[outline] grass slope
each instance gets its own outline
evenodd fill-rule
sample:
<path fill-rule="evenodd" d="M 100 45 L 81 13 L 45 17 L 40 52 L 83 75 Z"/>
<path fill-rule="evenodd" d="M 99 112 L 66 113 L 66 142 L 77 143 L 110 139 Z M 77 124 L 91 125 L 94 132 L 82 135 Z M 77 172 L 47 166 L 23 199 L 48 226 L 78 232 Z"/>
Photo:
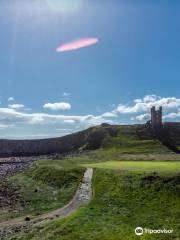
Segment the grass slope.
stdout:
<path fill-rule="evenodd" d="M 164 172 L 154 174 L 152 173 L 139 173 L 126 171 L 105 169 L 96 169 L 93 182 L 95 192 L 95 196 L 92 202 L 86 207 L 82 208 L 77 212 L 67 219 L 54 221 L 46 225 L 34 230 L 29 233 L 18 235 L 9 239 L 28 240 L 35 240 L 39 239 L 48 240 L 81 240 L 79 239 L 88 240 L 117 240 L 121 239 L 125 240 L 140 239 L 164 240 L 177 239 L 180 234 L 180 224 L 179 226 L 180 208 L 179 194 L 180 188 L 180 178 L 175 174 L 168 174 Z M 155 235 L 146 234 L 139 238 L 134 233 L 134 229 L 138 226 L 154 229 L 172 229 L 174 230 L 173 234 L 153 234 Z"/>
<path fill-rule="evenodd" d="M 69 202 L 73 196 L 80 182 L 83 172 L 83 168 L 63 168 L 59 166 L 59 168 L 52 164 L 50 165 L 44 161 L 42 165 L 38 163 L 32 168 L 14 176 L 9 179 L 9 182 L 16 186 L 16 190 L 21 197 L 24 201 L 24 205 L 20 207 L 18 206 L 13 206 L 9 209 L 0 209 L 0 219 L 1 221 L 5 219 L 32 214 L 33 215 L 38 215 L 48 211 L 53 210 L 59 208 L 63 206 Z"/>
<path fill-rule="evenodd" d="M 147 132 L 145 127 L 143 126 L 145 125 L 122 125 L 116 127 L 117 131 L 117 136 L 115 137 L 107 136 L 104 140 L 101 146 L 105 149 L 118 149 L 119 154 L 120 153 L 131 153 L 135 154 L 144 153 L 165 153 L 172 152 L 158 140 L 157 139 L 153 139 L 151 135 Z"/>

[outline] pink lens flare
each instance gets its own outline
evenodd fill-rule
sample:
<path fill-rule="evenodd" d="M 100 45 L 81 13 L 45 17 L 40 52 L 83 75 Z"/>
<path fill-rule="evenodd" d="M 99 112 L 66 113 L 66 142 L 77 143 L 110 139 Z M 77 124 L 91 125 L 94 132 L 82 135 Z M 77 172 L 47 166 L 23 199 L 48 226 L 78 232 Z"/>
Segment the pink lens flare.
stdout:
<path fill-rule="evenodd" d="M 55 50 L 58 52 L 64 52 L 73 50 L 77 50 L 77 49 L 89 46 L 95 44 L 99 41 L 98 38 L 89 38 L 85 39 L 81 39 L 73 41 L 69 43 L 64 44 L 60 46 Z"/>

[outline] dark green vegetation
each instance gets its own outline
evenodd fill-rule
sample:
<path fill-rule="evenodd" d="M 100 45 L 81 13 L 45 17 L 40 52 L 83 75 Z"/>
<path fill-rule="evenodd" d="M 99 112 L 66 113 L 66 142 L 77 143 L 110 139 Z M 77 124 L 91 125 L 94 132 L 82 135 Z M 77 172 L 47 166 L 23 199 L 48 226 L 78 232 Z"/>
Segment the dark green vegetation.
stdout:
<path fill-rule="evenodd" d="M 21 197 L 21 204 L 18 200 L 15 205 L 0 211 L 0 220 L 14 217 L 28 215 L 26 214 L 38 215 L 51 210 L 62 207 L 70 201 L 74 194 L 79 184 L 83 174 L 83 168 L 62 168 L 61 166 L 57 167 L 53 164 L 49 165 L 48 162 L 43 164 L 37 163 L 33 168 L 25 171 L 10 178 L 8 183 L 13 183 L 13 186 L 16 186 L 16 194 Z"/>
<path fill-rule="evenodd" d="M 63 220 L 57 220 L 50 223 L 41 228 L 35 229 L 29 233 L 10 238 L 13 239 L 29 240 L 31 239 L 35 240 L 39 239 L 48 240 L 80 240 L 78 239 L 88 240 L 92 239 L 99 240 L 117 240 L 121 239 L 126 240 L 135 239 L 139 239 L 134 233 L 134 229 L 138 226 L 154 229 L 165 228 L 174 230 L 173 234 L 167 234 L 151 235 L 147 234 L 140 238 L 143 239 L 165 239 L 163 240 L 177 239 L 180 234 L 179 218 L 180 214 L 180 178 L 178 175 L 162 173 L 154 173 L 148 174 L 143 172 L 139 173 L 135 173 L 118 170 L 104 170 L 96 169 L 93 182 L 95 194 L 94 198 L 89 206 L 82 208 L 70 217 Z"/>
<path fill-rule="evenodd" d="M 168 141 L 169 143 L 176 152 L 179 152 L 180 150 L 180 123 L 176 122 L 178 123 L 166 123 L 164 126 L 164 132 L 166 133 L 166 137 L 168 134 L 169 138 L 168 136 Z M 162 138 L 161 138 L 163 142 L 166 142 L 167 140 L 167 136 L 166 139 L 163 139 L 163 135 Z"/>

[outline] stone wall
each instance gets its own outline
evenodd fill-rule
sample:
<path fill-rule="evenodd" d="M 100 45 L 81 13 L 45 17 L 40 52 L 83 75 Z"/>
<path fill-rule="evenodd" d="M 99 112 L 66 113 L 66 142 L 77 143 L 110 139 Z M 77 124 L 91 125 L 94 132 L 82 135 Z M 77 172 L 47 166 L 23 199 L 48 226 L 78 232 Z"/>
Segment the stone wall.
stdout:
<path fill-rule="evenodd" d="M 72 151 L 76 150 L 83 145 L 87 138 L 89 130 L 85 130 L 87 131 L 84 131 L 68 135 L 63 137 L 46 139 L 32 140 L 6 140 L 4 139 L 0 140 L 0 157 L 17 156 L 22 156 L 41 155 L 55 153 L 63 153 Z"/>
<path fill-rule="evenodd" d="M 65 136 L 57 138 L 44 139 L 34 140 L 10 140 L 0 139 L 0 157 L 24 156 L 46 155 L 50 154 L 59 153 L 66 153 L 76 151 L 80 149 L 96 149 L 100 147 L 103 140 L 108 134 L 112 136 L 116 136 L 116 127 L 106 124 L 99 126 L 90 128 L 86 130 Z"/>

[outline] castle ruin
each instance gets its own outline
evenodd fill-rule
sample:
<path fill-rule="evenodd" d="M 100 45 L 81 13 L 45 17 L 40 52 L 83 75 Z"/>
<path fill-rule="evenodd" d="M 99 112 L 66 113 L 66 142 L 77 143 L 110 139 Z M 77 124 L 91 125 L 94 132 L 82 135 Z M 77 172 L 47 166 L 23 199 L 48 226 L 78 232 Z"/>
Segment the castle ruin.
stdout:
<path fill-rule="evenodd" d="M 151 109 L 151 118 L 150 123 L 152 127 L 161 126 L 162 124 L 162 107 L 161 105 L 157 111 L 154 105 Z"/>

